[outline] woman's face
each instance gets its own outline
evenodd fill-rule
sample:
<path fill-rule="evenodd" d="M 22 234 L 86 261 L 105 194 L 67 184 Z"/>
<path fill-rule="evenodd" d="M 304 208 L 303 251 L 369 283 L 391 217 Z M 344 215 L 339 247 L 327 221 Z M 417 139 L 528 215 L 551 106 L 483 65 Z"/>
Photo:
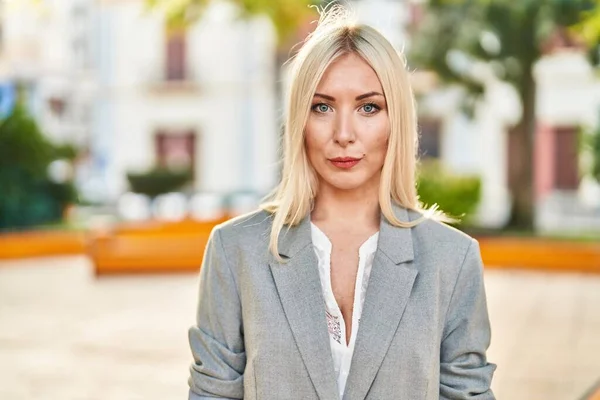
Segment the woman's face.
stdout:
<path fill-rule="evenodd" d="M 347 54 L 334 61 L 325 72 L 318 86 L 312 102 L 311 110 L 305 130 L 305 143 L 309 160 L 316 172 L 321 186 L 326 185 L 338 190 L 365 189 L 369 187 L 378 187 L 380 174 L 386 154 L 388 137 L 390 129 L 386 102 L 381 84 L 374 70 L 361 58 L 354 54 Z"/>

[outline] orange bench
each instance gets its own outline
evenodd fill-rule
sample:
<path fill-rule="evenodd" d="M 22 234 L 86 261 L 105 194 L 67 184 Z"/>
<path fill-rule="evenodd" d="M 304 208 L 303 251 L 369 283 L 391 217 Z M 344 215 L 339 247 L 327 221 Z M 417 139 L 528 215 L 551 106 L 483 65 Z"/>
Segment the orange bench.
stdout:
<path fill-rule="evenodd" d="M 170 223 L 153 221 L 120 225 L 110 233 L 93 236 L 89 242 L 88 253 L 95 264 L 97 274 L 113 273 L 158 272 L 186 272 L 199 271 L 205 246 L 212 228 L 226 219 L 209 222 L 199 222 L 188 220 Z M 487 268 L 507 268 L 532 269 L 548 271 L 563 271 L 600 273 L 600 244 L 572 242 L 535 238 L 514 238 L 491 237 L 479 239 L 483 261 Z"/>
<path fill-rule="evenodd" d="M 86 234 L 82 232 L 46 231 L 0 234 L 0 259 L 79 254 L 88 253 L 95 266 L 97 274 L 115 273 L 176 272 L 191 272 L 199 270 L 208 237 L 213 227 L 228 218 L 206 222 L 190 220 L 175 222 L 150 221 L 135 223 L 123 223 L 106 232 L 93 231 Z M 536 238 L 478 237 L 484 262 L 486 268 L 511 268 L 556 271 L 600 273 L 600 243 L 585 243 Z"/>
<path fill-rule="evenodd" d="M 600 243 L 589 243 L 536 238 L 511 238 L 494 237 L 490 238 L 478 238 L 480 244 L 482 257 L 486 267 L 515 268 L 521 268 L 551 271 L 581 272 L 600 273 Z"/>
<path fill-rule="evenodd" d="M 121 225 L 109 232 L 101 233 L 92 233 L 89 239 L 87 251 L 94 265 L 97 275 L 116 273 L 186 272 L 194 272 L 199 270 L 202 260 L 205 247 L 211 231 L 215 225 L 224 221 L 224 219 L 210 222 L 200 222 L 189 220 L 177 222 L 166 222 L 152 221 L 141 223 L 130 223 Z"/>
<path fill-rule="evenodd" d="M 6 233 L 0 234 L 0 259 L 9 259 L 60 255 L 83 254 L 85 247 L 85 235 L 83 232 L 71 231 L 37 231 L 33 232 L 13 233 Z"/>

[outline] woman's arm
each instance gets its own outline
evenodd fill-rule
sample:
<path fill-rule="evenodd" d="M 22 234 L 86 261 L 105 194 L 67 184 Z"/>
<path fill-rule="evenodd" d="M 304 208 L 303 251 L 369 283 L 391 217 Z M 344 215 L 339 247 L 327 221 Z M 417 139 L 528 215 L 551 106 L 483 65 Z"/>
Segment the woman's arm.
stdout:
<path fill-rule="evenodd" d="M 487 362 L 486 353 L 490 343 L 491 335 L 483 277 L 483 266 L 478 243 L 471 238 L 471 243 L 467 251 L 461 267 L 449 305 L 441 346 L 440 393 L 440 399 L 456 400 L 461 399 L 495 399 L 494 395 L 490 387 L 493 374 L 497 366 Z"/>
<path fill-rule="evenodd" d="M 189 399 L 194 400 L 219 398 L 234 399 L 243 399 L 243 375 L 246 363 L 241 310 L 241 304 L 235 280 L 225 254 L 219 229 L 215 228 L 212 232 L 207 244 L 200 273 L 199 301 L 197 311 L 197 323 L 189 329 L 189 341 L 194 360 L 190 368 L 189 387 L 190 385 Z"/>

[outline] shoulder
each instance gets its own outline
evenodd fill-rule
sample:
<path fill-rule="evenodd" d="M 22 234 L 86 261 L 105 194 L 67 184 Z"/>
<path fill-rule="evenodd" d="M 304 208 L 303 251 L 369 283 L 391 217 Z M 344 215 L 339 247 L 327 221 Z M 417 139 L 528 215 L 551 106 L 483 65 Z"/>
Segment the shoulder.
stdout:
<path fill-rule="evenodd" d="M 421 257 L 450 260 L 455 260 L 460 266 L 469 252 L 474 252 L 479 253 L 479 249 L 477 241 L 467 234 L 455 228 L 444 223 L 431 218 L 426 218 L 412 228 L 412 239 L 416 257 Z M 422 213 L 410 210 L 409 217 L 411 221 L 415 221 L 424 216 Z"/>
<path fill-rule="evenodd" d="M 447 242 L 454 243 L 458 245 L 469 245 L 474 239 L 472 237 L 456 228 L 445 223 L 432 218 L 425 218 L 413 228 L 413 235 L 417 235 L 418 237 L 427 238 L 431 241 L 436 242 Z M 410 210 L 409 213 L 409 217 L 411 221 L 415 221 L 425 216 L 421 212 Z"/>
<path fill-rule="evenodd" d="M 255 245 L 267 241 L 272 223 L 272 214 L 259 208 L 257 210 L 235 217 L 215 226 L 211 235 L 218 235 L 224 242 L 241 244 L 246 245 Z"/>

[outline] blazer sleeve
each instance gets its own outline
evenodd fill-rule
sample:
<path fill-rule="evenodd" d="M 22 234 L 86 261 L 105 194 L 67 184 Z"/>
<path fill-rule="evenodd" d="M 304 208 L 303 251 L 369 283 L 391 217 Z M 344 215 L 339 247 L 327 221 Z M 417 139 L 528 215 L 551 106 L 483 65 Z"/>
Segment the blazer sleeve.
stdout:
<path fill-rule="evenodd" d="M 483 277 L 483 266 L 478 243 L 473 238 L 470 243 L 457 278 L 447 313 L 441 345 L 440 362 L 440 399 L 446 400 L 471 399 L 485 400 L 496 399 L 490 387 L 492 378 L 497 365 L 487 362 L 486 353 L 490 343 L 491 335 Z"/>
<path fill-rule="evenodd" d="M 189 400 L 199 400 L 219 398 L 232 399 L 243 399 L 243 375 L 246 363 L 246 358 L 244 344 L 241 305 L 236 283 L 225 253 L 219 229 L 214 228 L 207 243 L 200 273 L 200 281 L 196 324 L 189 329 L 189 342 L 194 361 L 190 367 L 189 388 Z"/>

